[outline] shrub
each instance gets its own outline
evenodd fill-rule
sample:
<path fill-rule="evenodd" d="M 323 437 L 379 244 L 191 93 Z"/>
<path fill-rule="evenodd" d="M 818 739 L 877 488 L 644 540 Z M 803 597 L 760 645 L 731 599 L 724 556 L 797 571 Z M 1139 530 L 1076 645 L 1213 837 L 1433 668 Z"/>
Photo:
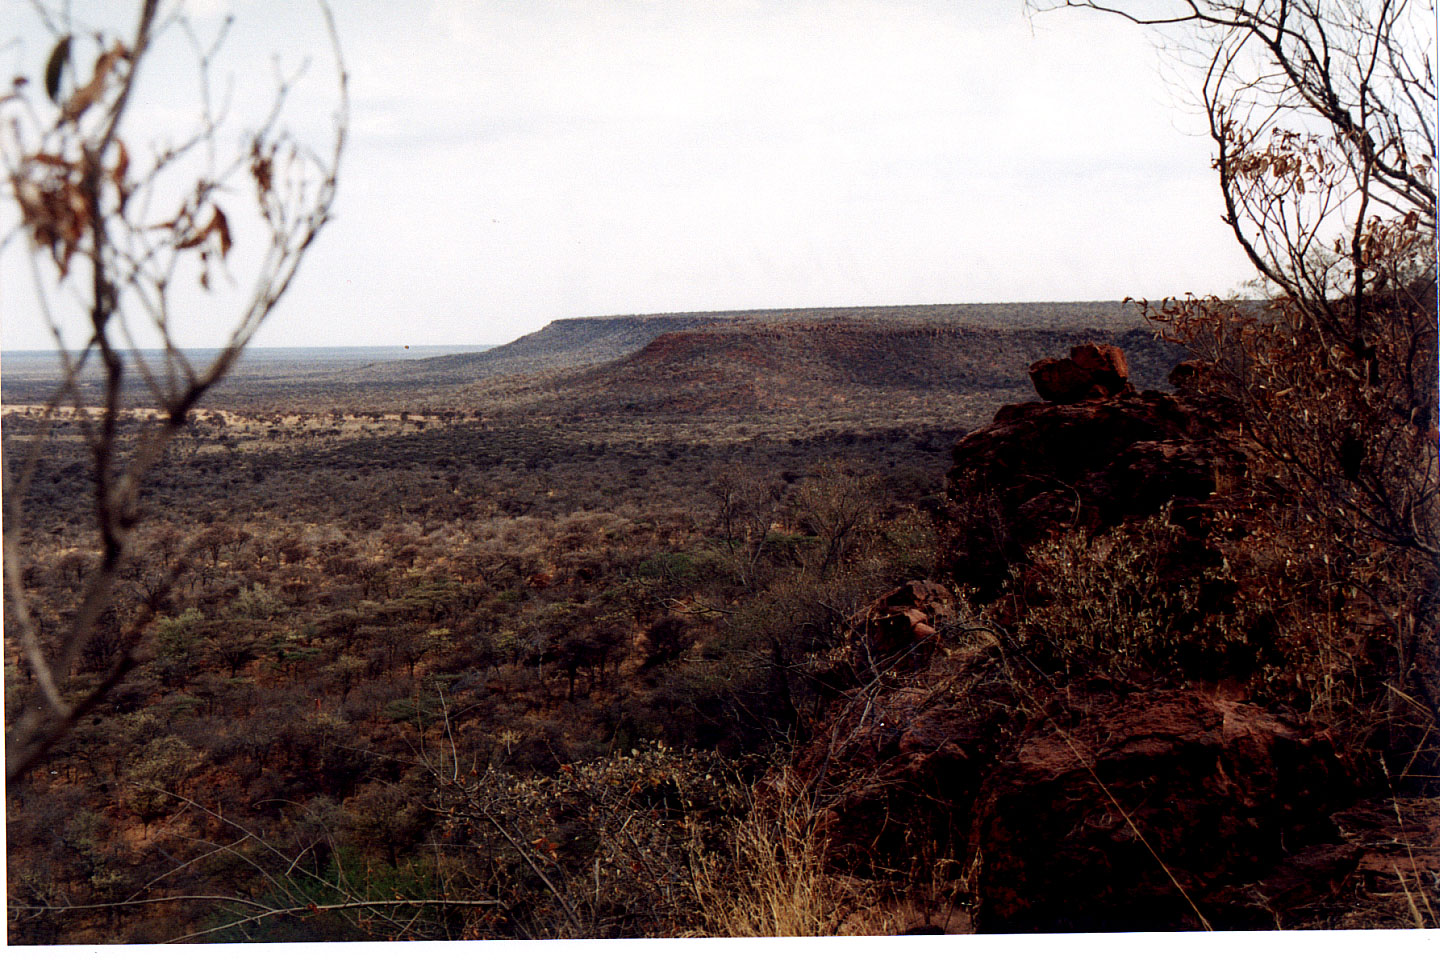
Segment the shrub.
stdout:
<path fill-rule="evenodd" d="M 646 669 L 672 661 L 678 657 L 694 643 L 693 637 L 689 636 L 689 624 L 684 618 L 673 615 L 664 615 L 651 624 L 645 633 L 645 647 L 647 655 L 644 665 Z"/>
<path fill-rule="evenodd" d="M 1023 590 L 1023 610 L 1018 632 L 1023 642 L 1040 645 L 1067 673 L 1100 671 L 1115 676 L 1143 674 L 1184 678 L 1207 676 L 1212 679 L 1243 670 L 1247 637 L 1235 614 L 1213 600 L 1231 592 L 1225 574 L 1212 567 L 1193 573 L 1175 570 L 1175 564 L 1198 549 L 1191 537 L 1169 522 L 1168 512 L 1127 525 L 1092 539 L 1082 532 L 1067 532 L 1031 550 L 1027 568 L 1012 568 L 1012 577 Z"/>
<path fill-rule="evenodd" d="M 204 618 L 198 610 L 191 607 L 176 617 L 163 617 L 158 619 L 154 626 L 152 644 L 153 653 L 152 668 L 161 681 L 168 686 L 175 686 L 189 679 L 193 671 L 200 642 L 199 630 Z"/>
<path fill-rule="evenodd" d="M 270 620 L 282 614 L 286 608 L 284 601 L 274 595 L 262 584 L 257 583 L 241 589 L 239 595 L 230 604 L 229 614 L 232 618 L 255 620 Z"/>
<path fill-rule="evenodd" d="M 877 504 L 880 481 L 878 477 L 861 475 L 853 465 L 840 461 L 824 466 L 801 484 L 795 496 L 795 513 L 800 522 L 822 542 L 821 573 L 847 561 L 851 547 L 872 533 L 877 519 Z"/>
<path fill-rule="evenodd" d="M 129 765 L 129 779 L 123 792 L 126 805 L 147 827 L 152 821 L 174 809 L 180 803 L 174 794 L 182 781 L 198 763 L 200 758 L 197 752 L 180 737 L 167 736 L 149 742 Z"/>
<path fill-rule="evenodd" d="M 435 807 L 448 811 L 438 826 L 453 847 L 471 850 L 470 877 L 480 890 L 505 890 L 506 909 L 472 914 L 463 933 L 467 938 L 503 935 L 535 937 L 580 936 L 636 936 L 666 932 L 696 923 L 696 904 L 691 883 L 691 857 L 714 836 L 714 829 L 739 800 L 726 766 L 707 756 L 650 742 L 615 755 L 561 764 L 552 775 L 514 774 L 491 768 L 479 780 L 437 778 Z"/>
<path fill-rule="evenodd" d="M 1212 300 L 1172 304 L 1155 314 L 1171 337 L 1189 346 L 1201 360 L 1189 389 L 1232 405 L 1240 415 L 1254 486 L 1249 492 L 1256 515 L 1254 537 L 1271 554 L 1303 569 L 1321 561 L 1325 568 L 1293 606 L 1312 615 L 1311 631 L 1333 630 L 1338 615 L 1346 633 L 1370 634 L 1353 644 L 1306 643 L 1319 661 L 1294 664 L 1296 686 L 1310 686 L 1315 702 L 1346 703 L 1357 732 L 1380 713 L 1389 749 L 1406 764 L 1440 714 L 1440 465 L 1435 423 L 1437 358 L 1434 267 L 1394 262 L 1432 250 L 1412 226 L 1376 224 L 1375 251 L 1391 243 L 1394 255 L 1366 261 L 1371 281 L 1362 304 L 1354 296 L 1304 302 L 1280 298 L 1260 317 Z M 1330 652 L 1355 660 L 1343 668 L 1348 693 L 1337 697 Z M 1387 630 L 1356 630 L 1357 622 L 1378 618 Z M 1440 750 L 1428 749 L 1429 763 L 1440 764 Z M 1388 230 L 1399 230 L 1401 237 L 1382 242 Z"/>

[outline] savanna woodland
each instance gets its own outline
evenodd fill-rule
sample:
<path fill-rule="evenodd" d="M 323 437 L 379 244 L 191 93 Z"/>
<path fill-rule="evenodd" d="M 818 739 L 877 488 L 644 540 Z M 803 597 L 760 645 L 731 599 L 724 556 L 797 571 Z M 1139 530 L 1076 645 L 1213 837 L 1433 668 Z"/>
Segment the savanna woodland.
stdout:
<path fill-rule="evenodd" d="M 769 935 L 1435 926 L 1440 916 L 1440 704 L 1434 8 L 1416 0 L 1202 0 L 1038 12 L 1153 32 L 1193 70 L 1227 222 L 1258 276 L 1251 299 L 810 310 L 571 319 L 489 352 L 350 368 L 252 365 L 240 354 L 287 289 L 343 192 L 348 83 L 340 36 L 302 79 L 334 97 L 333 138 L 298 143 L 283 120 L 295 77 L 276 75 L 273 102 L 235 153 L 208 67 L 218 43 L 154 0 L 144 0 L 129 34 L 94 37 L 45 12 L 54 48 L 0 97 L 0 146 L 13 225 L 5 254 L 27 256 L 58 354 L 46 370 L 8 364 L 4 381 L 4 600 L 8 935 L 12 943 Z M 201 97 L 162 149 L 126 135 L 148 53 L 176 35 L 189 42 Z M 228 346 L 199 358 L 171 340 L 184 286 L 246 292 L 231 308 Z M 143 329 L 164 349 L 133 351 Z"/>

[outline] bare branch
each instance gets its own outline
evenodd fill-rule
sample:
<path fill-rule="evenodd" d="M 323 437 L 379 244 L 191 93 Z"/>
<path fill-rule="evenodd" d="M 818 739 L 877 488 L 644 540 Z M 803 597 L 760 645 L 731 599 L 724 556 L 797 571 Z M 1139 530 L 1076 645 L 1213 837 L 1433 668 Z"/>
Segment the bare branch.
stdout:
<path fill-rule="evenodd" d="M 333 17 L 323 0 L 319 5 L 335 63 L 338 93 L 334 140 L 326 154 L 316 154 L 280 131 L 282 112 L 297 75 L 282 77 L 270 109 L 250 137 L 250 147 L 217 168 L 216 146 L 226 112 L 215 113 L 210 90 L 210 66 L 230 30 L 228 19 L 209 44 L 202 43 L 179 11 L 162 16 L 158 0 L 143 0 L 128 44 L 96 34 L 102 53 L 88 82 L 60 103 L 36 105 L 20 89 L 0 103 L 6 115 L 0 149 L 23 232 L 29 235 L 37 299 L 57 346 L 63 378 L 49 411 L 71 402 L 91 454 L 93 526 L 101 559 L 80 591 L 76 610 L 48 647 L 41 639 L 22 583 L 23 501 L 46 448 L 48 432 L 35 437 L 17 486 L 6 487 L 5 584 L 22 648 L 42 693 L 41 701 L 27 706 L 9 732 L 7 783 L 31 768 L 130 668 L 141 630 L 131 629 L 112 673 L 68 700 L 63 691 L 71 667 L 111 602 L 119 571 L 140 521 L 146 480 L 205 393 L 227 375 L 256 332 L 290 288 L 309 249 L 330 218 L 347 131 L 348 78 Z M 229 216 L 215 201 L 242 178 L 252 180 L 255 214 L 268 233 L 248 300 L 238 310 L 223 350 L 201 370 L 181 350 L 171 331 L 170 296 L 182 270 L 199 260 L 199 285 L 208 290 L 211 264 L 224 265 L 233 242 Z M 143 171 L 134 171 L 122 132 L 136 89 L 137 78 L 158 34 L 177 27 L 189 38 L 199 80 L 197 125 Z M 121 425 L 133 370 L 165 419 L 142 429 L 133 448 L 122 450 Z M 85 349 L 72 356 L 51 304 L 73 299 L 88 334 Z M 135 323 L 127 314 L 127 301 L 161 340 L 162 367 L 155 371 L 137 351 Z M 147 223 L 150 203 L 161 195 L 187 197 L 178 213 L 160 226 Z M 81 375 L 92 358 L 98 362 L 101 393 L 95 415 L 87 411 Z M 205 150 L 204 170 L 186 186 L 180 161 L 198 149 Z M 70 37 L 69 13 L 54 14 L 36 6 L 55 36 Z M 78 260 L 88 274 L 82 281 L 71 268 Z"/>

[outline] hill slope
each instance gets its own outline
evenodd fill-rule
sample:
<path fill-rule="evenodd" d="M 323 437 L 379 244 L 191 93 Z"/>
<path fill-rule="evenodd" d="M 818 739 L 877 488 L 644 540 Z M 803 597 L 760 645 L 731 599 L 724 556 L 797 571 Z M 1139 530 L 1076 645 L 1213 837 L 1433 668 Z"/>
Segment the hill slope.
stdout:
<path fill-rule="evenodd" d="M 1059 329 L 1080 326 L 1108 329 L 1128 329 L 1141 323 L 1137 306 L 1116 301 L 1099 302 L 976 304 L 741 311 L 588 317 L 555 320 L 539 331 L 484 352 L 371 365 L 363 373 L 374 386 L 460 385 L 498 376 L 533 374 L 617 360 L 643 347 L 660 336 L 717 326 L 840 323 L 913 328 L 929 326 L 1010 329 L 1016 328 Z"/>
<path fill-rule="evenodd" d="M 1109 301 L 797 309 L 570 318 L 555 321 L 538 331 L 488 351 L 304 369 L 263 361 L 260 356 L 212 391 L 206 403 L 225 409 L 280 411 L 457 409 L 572 416 L 624 411 L 732 414 L 824 407 L 830 416 L 870 408 L 868 418 L 930 416 L 962 398 L 986 416 L 995 404 L 1030 396 L 1025 367 L 1036 359 L 1064 354 L 1073 343 L 1103 339 L 1123 346 L 1135 366 L 1135 381 L 1143 387 L 1158 386 L 1176 359 L 1175 351 L 1155 342 L 1135 305 Z M 5 402 L 43 402 L 54 387 L 49 381 L 6 376 Z M 138 391 L 130 401 L 144 407 L 149 398 Z"/>
<path fill-rule="evenodd" d="M 1140 327 L 1067 326 L 1007 329 L 993 327 L 883 322 L 801 320 L 720 324 L 661 334 L 633 353 L 608 363 L 524 378 L 502 378 L 479 384 L 470 394 L 480 400 L 522 396 L 569 415 L 597 415 L 620 411 L 744 414 L 789 411 L 811 413 L 870 410 L 877 417 L 918 414 L 922 408 L 934 413 L 953 405 L 978 403 L 990 410 L 1000 403 L 1034 396 L 1026 371 L 1031 361 L 1064 354 L 1072 344 L 1092 340 L 1115 342 L 1131 359 L 1133 380 L 1143 388 L 1159 387 L 1179 357 L 1178 350 Z"/>

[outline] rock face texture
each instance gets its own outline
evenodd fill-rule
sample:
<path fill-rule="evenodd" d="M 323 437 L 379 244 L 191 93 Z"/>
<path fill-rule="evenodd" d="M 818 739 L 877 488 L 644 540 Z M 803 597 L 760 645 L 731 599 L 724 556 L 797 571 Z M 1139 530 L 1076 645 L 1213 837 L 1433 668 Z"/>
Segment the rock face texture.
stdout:
<path fill-rule="evenodd" d="M 970 810 L 985 776 L 1022 721 L 1017 718 L 1017 693 L 1003 677 L 1001 659 L 991 637 L 941 652 L 921 670 L 900 676 L 897 685 L 850 699 L 832 713 L 796 761 L 795 770 L 805 782 L 818 784 L 823 811 L 821 825 L 832 855 L 848 869 L 904 875 L 918 861 L 941 857 L 967 836 Z"/>
<path fill-rule="evenodd" d="M 971 908 L 976 932 L 1023 932 L 1273 928 L 1278 912 L 1324 896 L 1346 877 L 1360 855 L 1329 819 L 1349 802 L 1349 777 L 1332 742 L 1297 719 L 1223 696 L 1214 688 L 1048 676 L 1003 625 L 966 621 L 968 605 L 939 584 L 915 581 L 889 593 L 856 618 L 847 654 L 851 695 L 841 698 L 795 763 L 796 771 L 817 787 L 831 853 L 850 869 L 902 876 L 917 861 L 951 864 L 957 896 Z M 1136 393 L 1125 380 L 1125 356 L 1111 346 L 1089 344 L 1031 369 L 1044 400 L 1003 407 L 990 426 L 967 435 L 954 449 L 943 537 L 947 573 L 971 600 L 1015 602 L 1009 570 L 1025 571 L 1026 551 L 1066 528 L 1093 534 L 1170 507 L 1185 565 L 1218 564 L 1213 520 L 1243 476 L 1246 462 L 1233 416 L 1190 394 Z"/>
<path fill-rule="evenodd" d="M 1201 916 L 1217 929 L 1274 927 L 1266 902 L 1306 884 L 1317 893 L 1342 880 L 1358 859 L 1360 849 L 1343 844 L 1328 816 L 1347 802 L 1351 784 L 1330 743 L 1260 708 L 1194 691 L 1163 691 L 1116 699 L 1078 698 L 1080 715 L 1035 731 L 988 779 L 972 820 L 970 845 L 977 857 L 975 926 L 984 932 L 1177 930 L 1202 928 Z"/>

